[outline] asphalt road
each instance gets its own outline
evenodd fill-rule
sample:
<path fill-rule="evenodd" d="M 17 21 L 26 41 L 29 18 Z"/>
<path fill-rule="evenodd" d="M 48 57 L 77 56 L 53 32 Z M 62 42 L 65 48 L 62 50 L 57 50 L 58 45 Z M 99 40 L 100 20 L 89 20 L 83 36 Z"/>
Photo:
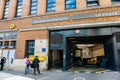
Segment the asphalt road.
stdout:
<path fill-rule="evenodd" d="M 0 71 L 0 80 L 120 80 L 120 73 L 118 72 L 107 72 L 98 74 L 92 73 L 75 73 L 67 71 L 65 72 L 57 72 L 51 71 L 41 72 L 41 75 L 37 74 L 38 75 L 34 75 L 32 72 L 26 75 L 25 75 L 23 71 Z"/>

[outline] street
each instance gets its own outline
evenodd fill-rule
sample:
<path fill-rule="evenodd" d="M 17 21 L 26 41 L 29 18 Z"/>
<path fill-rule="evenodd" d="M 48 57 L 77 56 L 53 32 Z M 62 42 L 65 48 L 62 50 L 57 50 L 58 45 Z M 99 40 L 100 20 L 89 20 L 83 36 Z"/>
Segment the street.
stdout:
<path fill-rule="evenodd" d="M 62 72 L 48 71 L 41 72 L 41 75 L 37 74 L 35 75 L 32 73 L 27 74 L 25 75 L 23 71 L 17 71 L 8 70 L 4 71 L 0 71 L 0 80 L 120 80 L 120 74 L 119 72 L 111 71 L 112 72 L 98 73 L 99 74 L 95 73 L 75 73 L 70 71 Z"/>

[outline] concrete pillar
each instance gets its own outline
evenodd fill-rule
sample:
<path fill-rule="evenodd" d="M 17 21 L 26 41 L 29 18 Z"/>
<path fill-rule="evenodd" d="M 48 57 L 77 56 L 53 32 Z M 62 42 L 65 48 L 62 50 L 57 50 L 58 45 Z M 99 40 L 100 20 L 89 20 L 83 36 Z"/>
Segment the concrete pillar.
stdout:
<path fill-rule="evenodd" d="M 48 0 L 38 0 L 38 10 L 37 14 L 40 15 L 44 15 L 46 12 L 46 1 Z"/>
<path fill-rule="evenodd" d="M 8 18 L 14 18 L 16 14 L 16 10 L 17 0 L 10 0 L 10 3 L 8 13 Z"/>
<path fill-rule="evenodd" d="M 63 12 L 65 9 L 65 0 L 56 0 L 56 7 L 55 11 L 58 12 Z"/>
<path fill-rule="evenodd" d="M 0 0 L 0 21 L 3 17 L 4 9 L 5 4 L 5 0 Z"/>
<path fill-rule="evenodd" d="M 111 6 L 112 2 L 111 4 L 111 0 L 99 0 L 99 4 L 101 7 L 110 6 Z"/>
<path fill-rule="evenodd" d="M 22 11 L 22 17 L 27 16 L 30 14 L 30 8 L 31 0 L 23 0 Z"/>
<path fill-rule="evenodd" d="M 76 0 L 76 8 L 77 10 L 84 9 L 85 9 L 87 4 L 85 3 L 87 3 L 86 0 Z"/>

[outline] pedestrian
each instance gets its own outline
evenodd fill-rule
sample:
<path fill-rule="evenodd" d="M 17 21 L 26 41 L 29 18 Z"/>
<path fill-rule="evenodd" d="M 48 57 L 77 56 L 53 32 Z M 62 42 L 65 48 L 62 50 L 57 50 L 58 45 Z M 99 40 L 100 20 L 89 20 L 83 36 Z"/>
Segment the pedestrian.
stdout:
<path fill-rule="evenodd" d="M 1 69 L 0 70 L 3 70 L 5 62 L 6 62 L 6 58 L 4 56 L 1 60 Z"/>
<path fill-rule="evenodd" d="M 40 60 L 39 62 L 38 56 L 35 56 L 34 61 L 33 59 L 33 63 L 34 67 L 33 66 L 34 70 L 34 74 L 36 74 L 36 68 L 39 75 L 40 73 L 39 66 Z"/>
<path fill-rule="evenodd" d="M 31 63 L 30 62 L 29 57 L 26 57 L 25 64 L 26 64 L 25 69 L 25 74 L 28 74 L 29 72 L 29 67 Z"/>

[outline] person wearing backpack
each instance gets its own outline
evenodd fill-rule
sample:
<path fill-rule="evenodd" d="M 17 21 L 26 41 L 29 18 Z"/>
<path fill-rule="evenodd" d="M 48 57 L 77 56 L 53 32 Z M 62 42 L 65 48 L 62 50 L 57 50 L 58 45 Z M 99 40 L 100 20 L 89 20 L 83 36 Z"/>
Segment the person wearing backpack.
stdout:
<path fill-rule="evenodd" d="M 36 74 L 36 68 L 38 72 L 39 75 L 40 73 L 39 66 L 40 60 L 39 62 L 38 56 L 35 56 L 35 57 L 32 63 L 34 65 L 33 69 L 34 67 L 34 74 Z"/>
<path fill-rule="evenodd" d="M 6 62 L 6 58 L 4 56 L 1 60 L 1 69 L 0 70 L 3 70 L 5 62 Z"/>
<path fill-rule="evenodd" d="M 26 64 L 25 69 L 25 74 L 28 74 L 29 72 L 29 67 L 31 63 L 30 62 L 29 57 L 26 57 L 25 64 Z"/>

